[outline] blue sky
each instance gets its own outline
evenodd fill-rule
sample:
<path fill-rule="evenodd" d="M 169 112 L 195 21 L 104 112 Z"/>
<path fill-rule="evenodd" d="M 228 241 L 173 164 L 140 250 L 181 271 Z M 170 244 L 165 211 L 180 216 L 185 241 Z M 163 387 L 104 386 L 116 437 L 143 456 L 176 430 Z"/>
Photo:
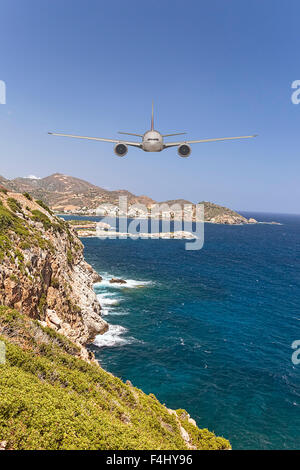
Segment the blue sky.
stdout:
<path fill-rule="evenodd" d="M 240 210 L 299 213 L 300 187 L 299 182 L 300 106 L 291 103 L 291 83 L 300 78 L 299 59 L 300 34 L 299 23 L 300 5 L 298 1 L 254 0 L 167 1 L 121 0 L 1 0 L 0 55 L 0 79 L 7 83 L 7 105 L 0 105 L 0 174 L 8 178 L 33 174 L 42 177 L 57 172 L 73 175 L 109 189 L 123 188 L 139 194 L 146 194 L 158 200 L 185 198 L 193 201 L 208 200 Z M 152 98 L 155 104 L 155 125 L 162 133 L 187 131 L 190 139 L 230 136 L 258 133 L 257 139 L 194 145 L 190 159 L 181 159 L 174 148 L 159 153 L 146 153 L 132 147 L 124 159 L 114 156 L 112 144 L 76 140 L 47 136 L 48 130 L 111 138 L 117 137 L 117 131 L 142 132 L 149 128 Z"/>

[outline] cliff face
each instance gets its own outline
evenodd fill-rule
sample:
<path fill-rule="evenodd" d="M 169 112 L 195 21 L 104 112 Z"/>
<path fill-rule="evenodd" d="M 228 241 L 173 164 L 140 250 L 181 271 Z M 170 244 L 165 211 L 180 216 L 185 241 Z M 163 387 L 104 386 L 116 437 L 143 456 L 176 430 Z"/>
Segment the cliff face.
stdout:
<path fill-rule="evenodd" d="M 52 213 L 44 204 L 33 201 L 30 196 L 7 192 L 5 189 L 0 189 L 0 304 L 15 308 L 20 312 L 32 318 L 38 319 L 66 336 L 72 340 L 82 344 L 91 341 L 97 334 L 105 332 L 108 324 L 101 318 L 101 309 L 93 289 L 93 284 L 100 278 L 84 260 L 82 244 L 73 231 L 64 221 L 52 215 Z"/>

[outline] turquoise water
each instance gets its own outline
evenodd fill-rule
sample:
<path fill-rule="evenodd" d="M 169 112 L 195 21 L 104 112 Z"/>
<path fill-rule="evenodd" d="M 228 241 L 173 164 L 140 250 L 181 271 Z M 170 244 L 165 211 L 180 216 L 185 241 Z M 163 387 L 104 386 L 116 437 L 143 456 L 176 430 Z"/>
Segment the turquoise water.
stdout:
<path fill-rule="evenodd" d="M 112 326 L 111 331 L 97 339 L 92 348 L 103 367 L 124 380 L 128 379 L 147 393 L 153 393 L 170 408 L 185 408 L 196 420 L 200 427 L 206 427 L 229 439 L 234 449 L 299 449 L 300 428 L 299 405 L 300 366 L 292 363 L 292 342 L 300 338 L 299 324 L 300 312 L 300 216 L 250 214 L 260 220 L 277 220 L 284 225 L 225 226 L 205 224 L 205 247 L 199 251 L 185 251 L 183 240 L 112 240 L 84 239 L 86 260 L 104 277 L 104 282 L 96 286 L 106 319 Z M 107 281 L 113 276 L 129 280 L 126 287 L 112 287 Z"/>

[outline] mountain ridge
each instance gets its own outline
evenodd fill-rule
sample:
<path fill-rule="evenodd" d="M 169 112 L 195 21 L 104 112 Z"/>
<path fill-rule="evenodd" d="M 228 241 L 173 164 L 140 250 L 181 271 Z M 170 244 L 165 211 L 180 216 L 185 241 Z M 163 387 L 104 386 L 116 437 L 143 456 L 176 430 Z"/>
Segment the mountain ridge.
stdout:
<path fill-rule="evenodd" d="M 113 190 L 108 190 L 88 182 L 79 178 L 59 173 L 55 173 L 43 178 L 20 177 L 9 180 L 0 175 L 0 184 L 4 186 L 11 191 L 22 193 L 28 193 L 36 199 L 41 200 L 50 207 L 53 211 L 62 213 L 85 214 L 96 214 L 96 209 L 101 205 L 109 205 L 114 206 L 113 211 L 119 204 L 119 196 L 126 196 L 129 207 L 139 204 L 145 206 L 149 210 L 156 205 L 168 204 L 170 206 L 175 204 L 183 208 L 184 204 L 192 206 L 193 216 L 195 218 L 195 212 L 196 204 L 190 201 L 183 199 L 177 199 L 158 202 L 151 198 L 145 195 L 138 196 L 125 189 Z M 211 202 L 203 201 L 205 217 L 206 222 L 225 224 L 235 224 L 256 223 L 254 219 L 248 219 L 237 212 L 228 208 Z"/>

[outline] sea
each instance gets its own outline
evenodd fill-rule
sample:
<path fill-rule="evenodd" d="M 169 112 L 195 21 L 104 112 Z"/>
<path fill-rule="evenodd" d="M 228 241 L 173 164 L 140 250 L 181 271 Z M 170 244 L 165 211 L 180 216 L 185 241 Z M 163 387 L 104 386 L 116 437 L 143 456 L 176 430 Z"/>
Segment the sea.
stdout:
<path fill-rule="evenodd" d="M 300 336 L 300 215 L 249 213 L 242 214 L 262 222 L 276 221 L 282 225 L 258 224 L 237 226 L 205 224 L 203 249 L 185 251 L 185 240 L 145 239 L 111 239 L 83 238 L 85 258 L 104 279 L 94 287 L 102 308 L 103 315 L 110 325 L 109 331 L 96 339 L 90 347 L 103 367 L 123 380 L 128 380 L 148 394 L 152 393 L 171 409 L 185 408 L 199 425 L 229 439 L 233 449 L 300 449 L 300 365 L 292 345 Z M 112 276 L 126 280 L 126 284 L 120 285 L 108 283 Z M 83 221 L 86 217 L 66 217 Z M 102 220 L 95 216 L 87 219 Z"/>

